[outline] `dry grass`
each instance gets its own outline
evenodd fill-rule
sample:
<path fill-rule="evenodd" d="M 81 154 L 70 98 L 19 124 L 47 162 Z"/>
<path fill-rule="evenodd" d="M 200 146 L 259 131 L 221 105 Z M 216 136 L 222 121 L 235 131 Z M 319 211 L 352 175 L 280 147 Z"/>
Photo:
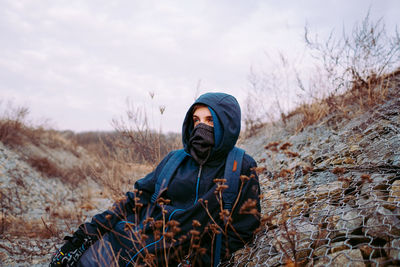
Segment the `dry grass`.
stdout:
<path fill-rule="evenodd" d="M 58 231 L 54 225 L 47 223 L 40 219 L 26 220 L 28 219 L 11 215 L 4 216 L 0 214 L 1 229 L 4 229 L 8 236 L 21 237 L 21 236 L 31 238 L 39 238 L 46 239 L 58 235 Z"/>
<path fill-rule="evenodd" d="M 339 95 L 333 95 L 318 101 L 313 102 L 310 104 L 302 104 L 287 115 L 283 116 L 281 120 L 285 121 L 298 114 L 300 114 L 302 118 L 297 127 L 297 132 L 301 131 L 306 127 L 322 121 L 325 118 L 329 117 L 327 122 L 331 123 L 342 120 L 344 118 L 348 119 L 357 116 L 373 107 L 382 103 L 387 99 L 388 93 L 388 88 L 392 86 L 394 81 L 392 78 L 400 73 L 400 69 L 388 74 L 386 74 L 379 77 L 374 76 L 369 79 L 367 83 L 353 83 L 353 87 L 344 93 Z"/>
<path fill-rule="evenodd" d="M 27 140 L 31 140 L 31 142 L 38 142 L 39 136 L 35 130 L 31 127 L 27 126 L 26 120 L 29 113 L 29 109 L 25 107 L 13 107 L 11 103 L 9 103 L 4 113 L 0 118 L 0 141 L 4 144 L 8 146 L 16 146 L 23 145 Z"/>
<path fill-rule="evenodd" d="M 86 173 L 93 177 L 95 181 L 96 181 L 102 185 L 104 189 L 104 195 L 113 199 L 117 199 L 126 192 L 132 190 L 134 182 L 138 179 L 143 177 L 147 173 L 148 173 L 153 169 L 153 165 L 147 164 L 137 163 L 133 151 L 126 149 L 109 149 L 104 143 L 100 143 L 98 147 L 102 152 L 101 154 L 94 154 L 94 164 L 87 166 Z"/>
<path fill-rule="evenodd" d="M 62 177 L 63 173 L 61 169 L 54 163 L 46 157 L 32 157 L 27 160 L 28 163 L 35 169 L 40 172 L 44 175 L 48 177 Z"/>
<path fill-rule="evenodd" d="M 345 118 L 351 118 L 385 101 L 393 76 L 399 72 L 400 50 L 400 35 L 396 30 L 389 35 L 382 20 L 371 21 L 369 12 L 361 22 L 355 24 L 350 31 L 343 30 L 342 34 L 336 34 L 333 30 L 329 37 L 321 41 L 317 34 L 312 37 L 306 25 L 304 35 L 308 54 L 314 61 L 314 66 L 306 72 L 299 69 L 295 60 L 290 60 L 281 54 L 279 63 L 268 58 L 268 62 L 272 62 L 271 71 L 262 71 L 257 75 L 252 71 L 249 77 L 249 86 L 244 115 L 247 136 L 252 136 L 264 125 L 268 122 L 274 122 L 280 119 L 285 123 L 295 115 L 301 115 L 296 131 L 301 131 L 308 126 L 326 120 L 333 124 Z M 286 99 L 296 99 L 298 106 L 290 109 Z M 267 112 L 266 107 L 272 107 L 272 111 Z"/>

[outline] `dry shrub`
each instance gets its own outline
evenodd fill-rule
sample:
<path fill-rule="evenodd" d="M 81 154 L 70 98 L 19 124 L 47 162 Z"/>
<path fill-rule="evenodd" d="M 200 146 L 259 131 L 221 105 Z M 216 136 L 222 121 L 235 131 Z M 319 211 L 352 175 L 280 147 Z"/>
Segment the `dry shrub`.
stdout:
<path fill-rule="evenodd" d="M 63 174 L 59 167 L 54 163 L 47 158 L 45 157 L 32 157 L 27 160 L 28 163 L 35 169 L 43 174 L 48 177 L 61 177 Z"/>
<path fill-rule="evenodd" d="M 250 86 L 246 97 L 243 115 L 243 119 L 245 124 L 245 135 L 248 137 L 255 135 L 259 129 L 261 129 L 265 124 L 265 118 L 263 118 L 264 114 L 265 114 L 263 104 L 263 100 L 259 97 L 262 92 L 264 88 L 261 83 L 262 83 L 257 76 L 252 70 L 248 78 Z M 260 110 L 264 110 L 261 113 Z"/>
<path fill-rule="evenodd" d="M 268 61 L 274 66 L 270 72 L 263 72 L 259 76 L 253 68 L 252 68 L 248 77 L 249 86 L 247 92 L 243 113 L 243 119 L 245 126 L 245 136 L 249 137 L 254 135 L 269 122 L 273 122 L 278 119 L 280 115 L 284 114 L 286 109 L 291 106 L 290 100 L 290 96 L 281 94 L 284 92 L 291 91 L 290 84 L 293 78 L 291 74 L 296 72 L 293 65 L 283 54 L 279 53 L 279 57 L 278 61 L 274 60 L 268 56 Z"/>
<path fill-rule="evenodd" d="M 129 156 L 132 158 L 137 158 L 136 162 L 150 164 L 155 167 L 168 152 L 181 146 L 176 134 L 172 134 L 166 135 L 162 133 L 161 124 L 159 127 L 155 126 L 153 115 L 151 115 L 152 119 L 149 118 L 148 111 L 145 106 L 135 106 L 128 98 L 127 103 L 126 117 L 114 118 L 112 124 L 117 134 L 114 144 L 115 145 L 120 148 L 131 151 L 135 154 Z M 165 106 L 159 106 L 159 113 L 162 118 L 165 110 Z M 153 100 L 154 94 L 150 94 Z"/>
<path fill-rule="evenodd" d="M 62 180 L 70 185 L 74 186 L 78 186 L 79 182 L 86 179 L 87 173 L 87 169 L 81 166 L 74 166 L 69 168 L 65 168 L 56 163 L 47 157 L 35 156 L 29 157 L 27 161 L 32 167 L 47 177 L 51 178 L 54 177 L 58 177 L 62 179 Z M 87 165 L 82 165 L 85 166 Z"/>
<path fill-rule="evenodd" d="M 55 130 L 49 129 L 44 129 L 43 127 L 39 127 L 35 130 L 40 132 L 41 140 L 41 144 L 42 144 L 50 148 L 56 149 L 60 149 L 69 152 L 75 156 L 75 157 L 79 158 L 83 155 L 81 155 L 79 146 L 77 142 L 73 139 L 68 138 L 61 132 L 59 132 Z"/>
<path fill-rule="evenodd" d="M 44 124 L 36 126 L 33 126 L 31 122 L 28 120 L 29 110 L 27 107 L 14 106 L 12 102 L 8 102 L 0 115 L 0 141 L 4 144 L 10 147 L 22 146 L 28 143 L 39 145 L 43 142 L 43 135 L 46 131 Z"/>
<path fill-rule="evenodd" d="M 6 109 L 0 118 L 0 140 L 3 144 L 11 146 L 22 145 L 21 132 L 27 131 L 27 127 L 25 126 L 25 122 L 26 118 L 29 113 L 29 109 L 25 107 L 13 107 L 11 103 L 8 103 Z"/>
<path fill-rule="evenodd" d="M 292 113 L 299 113 L 303 115 L 303 119 L 297 130 L 301 131 L 307 126 L 319 121 L 328 115 L 335 114 L 330 122 L 344 118 L 350 118 L 358 113 L 352 111 L 362 112 L 383 102 L 387 98 L 388 88 L 391 84 L 393 75 L 398 72 L 400 57 L 400 37 L 397 31 L 391 37 L 387 33 L 382 19 L 375 22 L 371 21 L 368 13 L 360 23 L 355 24 L 353 28 L 349 33 L 344 30 L 340 38 L 336 39 L 333 31 L 326 41 L 320 42 L 316 36 L 312 41 L 307 26 L 305 30 L 305 41 L 313 56 L 319 60 L 316 64 L 316 72 L 318 77 L 313 78 L 306 89 L 302 80 L 298 77 L 298 84 L 302 91 L 308 93 L 309 97 L 314 102 L 296 108 Z M 323 96 L 321 98 L 315 97 L 316 93 Z M 327 90 L 321 94 L 321 88 Z"/>
<path fill-rule="evenodd" d="M 332 93 L 344 92 L 351 88 L 354 90 L 364 90 L 371 88 L 371 84 L 384 74 L 392 72 L 399 67 L 400 55 L 400 37 L 396 29 L 393 35 L 388 34 L 382 19 L 375 21 L 371 21 L 369 11 L 362 21 L 354 25 L 352 30 L 348 32 L 344 29 L 339 39 L 335 37 L 333 30 L 327 39 L 323 42 L 318 41 L 317 37 L 311 38 L 307 26 L 305 29 L 305 41 L 313 56 L 320 59 L 321 67 L 331 86 Z"/>
<path fill-rule="evenodd" d="M 309 104 L 302 104 L 287 115 L 281 119 L 286 120 L 295 115 L 299 114 L 303 115 L 301 121 L 296 128 L 297 132 L 301 131 L 306 127 L 319 122 L 330 115 L 327 122 L 332 123 L 340 121 L 344 118 L 349 119 L 364 112 L 369 109 L 384 102 L 388 95 L 388 89 L 394 81 L 393 77 L 400 72 L 400 70 L 393 71 L 394 72 L 377 77 L 374 76 L 368 79 L 368 83 L 363 85 L 355 84 L 347 91 L 341 94 L 335 95 L 331 95 L 327 97 Z"/>
<path fill-rule="evenodd" d="M 134 106 L 128 99 L 127 106 L 126 117 L 113 120 L 114 132 L 108 132 L 96 133 L 92 132 L 74 135 L 76 142 L 86 148 L 94 157 L 94 164 L 87 166 L 85 173 L 92 177 L 104 187 L 104 193 L 115 200 L 127 191 L 131 190 L 134 183 L 137 179 L 142 177 L 153 169 L 168 152 L 181 146 L 179 135 L 174 133 L 163 134 L 160 125 L 159 130 L 153 130 L 149 118 L 148 111 L 143 107 Z M 160 117 L 164 114 L 165 106 L 159 106 Z M 154 94 L 150 94 L 153 100 Z"/>
<path fill-rule="evenodd" d="M 17 237 L 40 238 L 46 239 L 58 235 L 58 230 L 53 224 L 49 224 L 45 222 L 41 219 L 35 219 L 27 220 L 27 218 L 20 217 L 16 217 L 12 215 L 8 215 L 8 216 L 0 218 L 1 228 L 5 230 L 6 234 Z"/>
<path fill-rule="evenodd" d="M 103 148 L 103 153 L 96 155 L 95 164 L 88 166 L 87 172 L 93 177 L 95 181 L 103 185 L 105 191 L 104 193 L 114 199 L 118 198 L 127 191 L 132 190 L 132 187 L 135 181 L 143 176 L 152 170 L 152 165 L 139 163 L 135 162 L 135 158 L 130 157 L 132 151 L 109 149 L 106 147 Z M 105 154 L 108 156 L 101 156 Z"/>
<path fill-rule="evenodd" d="M 63 219 L 64 221 L 68 221 L 81 220 L 83 215 L 82 212 L 83 206 L 78 208 L 79 207 L 69 207 L 59 206 L 61 207 L 56 207 L 52 209 L 49 210 L 50 216 L 53 219 Z"/>
<path fill-rule="evenodd" d="M 322 102 L 316 102 L 309 104 L 304 104 L 300 106 L 294 110 L 286 116 L 285 115 L 285 120 L 286 120 L 293 116 L 297 114 L 301 114 L 302 116 L 301 122 L 300 122 L 297 130 L 301 130 L 305 127 L 309 125 L 311 125 L 319 121 L 327 115 L 328 115 L 329 109 L 327 105 L 324 101 L 320 101 Z"/>
<path fill-rule="evenodd" d="M 280 114 L 283 122 L 297 114 L 301 115 L 301 120 L 296 130 L 301 131 L 307 126 L 319 122 L 323 119 L 333 124 L 345 118 L 350 118 L 358 114 L 355 112 L 362 112 L 383 102 L 389 94 L 388 90 L 392 81 L 391 77 L 399 71 L 400 53 L 400 38 L 397 28 L 393 34 L 387 33 L 383 20 L 371 21 L 369 11 L 360 23 L 356 23 L 350 31 L 343 29 L 342 33 L 336 35 L 333 30 L 327 39 L 321 41 L 318 36 L 312 37 L 307 26 L 305 28 L 305 40 L 309 54 L 314 60 L 314 67 L 306 73 L 299 70 L 295 62 L 288 61 L 284 56 L 280 55 L 281 60 L 279 64 L 274 64 L 269 72 L 256 75 L 252 72 L 249 79 L 250 83 L 247 103 L 252 109 L 245 109 L 244 120 L 248 133 L 253 134 L 257 129 L 257 125 L 261 125 L 270 119 L 264 107 L 270 99 L 276 98 L 274 115 Z M 289 111 L 290 105 L 284 103 L 285 99 L 289 99 L 293 95 L 297 95 L 298 106 Z M 271 116 L 274 120 L 278 118 Z"/>

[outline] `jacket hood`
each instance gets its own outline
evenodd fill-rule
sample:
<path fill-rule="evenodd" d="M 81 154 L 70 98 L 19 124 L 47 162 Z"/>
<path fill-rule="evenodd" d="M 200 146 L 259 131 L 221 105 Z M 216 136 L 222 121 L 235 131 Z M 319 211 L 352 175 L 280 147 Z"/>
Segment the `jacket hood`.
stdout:
<path fill-rule="evenodd" d="M 182 139 L 184 150 L 188 153 L 189 140 L 193 129 L 193 122 L 192 113 L 194 105 L 199 104 L 203 104 L 209 107 L 214 121 L 218 125 L 214 125 L 214 134 L 216 138 L 215 143 L 216 144 L 211 153 L 209 161 L 224 158 L 235 145 L 240 134 L 241 122 L 241 110 L 238 101 L 231 95 L 223 93 L 207 93 L 200 96 L 187 111 L 183 124 L 182 131 Z"/>

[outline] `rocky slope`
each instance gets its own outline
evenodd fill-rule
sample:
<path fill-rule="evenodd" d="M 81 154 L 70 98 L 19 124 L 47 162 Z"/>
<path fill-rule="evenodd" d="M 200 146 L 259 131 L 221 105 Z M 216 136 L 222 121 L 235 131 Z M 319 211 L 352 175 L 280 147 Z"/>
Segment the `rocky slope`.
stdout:
<path fill-rule="evenodd" d="M 70 232 L 86 219 L 91 217 L 95 213 L 108 207 L 112 202 L 101 197 L 100 187 L 90 179 L 82 176 L 82 162 L 87 162 L 91 160 L 82 148 L 67 149 L 66 145 L 50 146 L 44 140 L 36 144 L 30 143 L 10 149 L 0 142 L 0 205 L 1 209 L 0 218 L 0 266 L 48 266 L 51 253 L 55 250 L 55 245 L 61 244 L 62 237 Z M 52 170 L 45 175 L 44 170 Z"/>
<path fill-rule="evenodd" d="M 282 265 L 297 266 L 379 266 L 400 265 L 400 75 L 392 77 L 385 102 L 358 113 L 356 103 L 350 108 L 357 111 L 348 119 L 333 113 L 316 124 L 309 126 L 296 133 L 302 115 L 293 116 L 285 125 L 281 122 L 265 127 L 255 136 L 246 140 L 243 145 L 246 149 L 258 162 L 263 194 L 262 202 L 263 212 L 263 225 L 253 245 L 236 254 L 236 265 L 245 266 L 278 266 Z"/>

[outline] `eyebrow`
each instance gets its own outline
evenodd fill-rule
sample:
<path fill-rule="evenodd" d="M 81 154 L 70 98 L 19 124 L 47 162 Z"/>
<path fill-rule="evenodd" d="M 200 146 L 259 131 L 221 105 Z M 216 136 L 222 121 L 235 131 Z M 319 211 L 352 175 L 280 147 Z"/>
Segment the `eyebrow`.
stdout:
<path fill-rule="evenodd" d="M 211 114 L 210 116 L 209 116 L 204 117 L 208 119 L 213 118 Z M 193 118 L 200 118 L 196 115 L 193 115 Z"/>

